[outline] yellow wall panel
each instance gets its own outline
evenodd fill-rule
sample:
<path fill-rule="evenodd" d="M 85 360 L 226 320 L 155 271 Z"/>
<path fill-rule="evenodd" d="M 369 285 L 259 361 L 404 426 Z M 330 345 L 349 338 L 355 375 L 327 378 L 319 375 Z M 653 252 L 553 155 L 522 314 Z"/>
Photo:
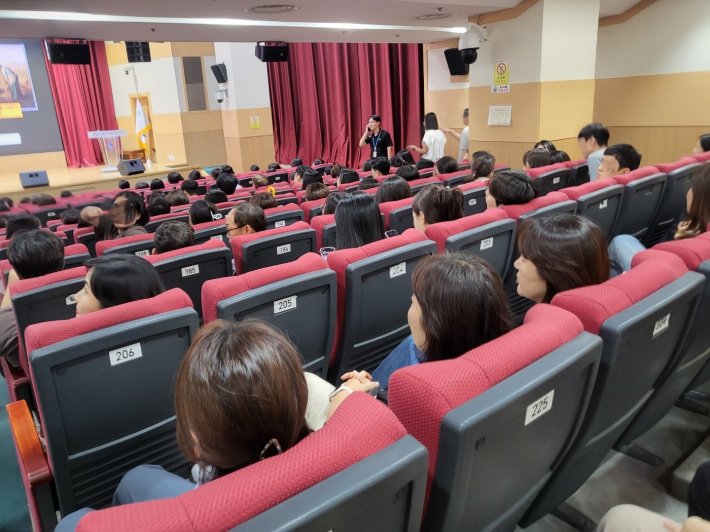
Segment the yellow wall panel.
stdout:
<path fill-rule="evenodd" d="M 186 164 L 186 155 L 184 137 L 180 131 L 176 133 L 170 133 L 164 134 L 155 133 L 154 137 L 155 143 L 155 147 L 157 154 L 157 162 L 165 165 Z"/>
<path fill-rule="evenodd" d="M 239 135 L 242 138 L 248 137 L 273 136 L 273 127 L 271 111 L 270 107 L 263 108 L 241 109 L 236 110 L 236 123 Z M 259 117 L 259 129 L 251 129 L 251 117 Z"/>
<path fill-rule="evenodd" d="M 226 164 L 227 158 L 225 146 L 225 140 L 221 129 L 217 130 L 185 133 L 184 137 L 186 156 L 188 165 L 192 165 L 209 166 Z"/>
<path fill-rule="evenodd" d="M 173 57 L 182 57 L 186 56 L 190 57 L 203 56 L 215 56 L 214 42 L 171 42 L 171 53 Z"/>
<path fill-rule="evenodd" d="M 540 95 L 540 83 L 511 84 L 511 93 L 503 94 L 491 94 L 489 86 L 481 87 L 470 87 L 469 92 L 469 116 L 470 140 L 482 141 L 515 142 L 536 142 L 538 135 L 539 105 Z M 489 105 L 512 105 L 512 118 L 510 127 L 498 127 L 488 126 Z"/>
<path fill-rule="evenodd" d="M 492 154 L 496 159 L 496 164 L 504 164 L 514 169 L 522 169 L 522 157 L 524 153 L 533 147 L 534 143 L 524 142 L 502 142 L 498 141 L 492 142 L 475 140 L 470 142 L 470 154 L 476 151 L 485 150 Z"/>
<path fill-rule="evenodd" d="M 710 132 L 709 126 L 677 127 L 623 127 L 613 126 L 609 128 L 611 136 L 610 144 L 623 143 L 632 144 L 642 155 L 642 165 L 650 165 L 675 161 L 682 157 L 690 154 L 700 135 Z"/>
<path fill-rule="evenodd" d="M 543 139 L 562 139 L 576 137 L 580 129 L 586 124 L 592 122 L 594 111 L 594 101 L 595 79 L 577 80 L 542 82 L 540 86 L 540 117 L 538 138 Z"/>
<path fill-rule="evenodd" d="M 208 132 L 209 131 L 218 130 L 222 131 L 223 127 L 222 120 L 222 111 L 203 111 L 199 112 L 181 113 L 182 131 L 185 133 Z"/>
<path fill-rule="evenodd" d="M 111 66 L 123 64 L 127 64 L 128 62 L 126 50 L 125 43 L 121 42 L 122 43 L 105 43 L 105 49 L 107 58 L 108 66 Z"/>

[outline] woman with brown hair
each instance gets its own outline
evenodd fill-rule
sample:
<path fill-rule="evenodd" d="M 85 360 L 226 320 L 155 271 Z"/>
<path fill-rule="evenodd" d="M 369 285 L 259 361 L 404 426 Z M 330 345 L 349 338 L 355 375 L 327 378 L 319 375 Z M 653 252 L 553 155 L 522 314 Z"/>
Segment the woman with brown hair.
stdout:
<path fill-rule="evenodd" d="M 487 262 L 472 254 L 459 252 L 450 254 L 429 256 L 420 261 L 412 275 L 413 296 L 408 315 L 408 321 L 411 333 L 380 365 L 373 373 L 372 377 L 383 389 L 388 387 L 391 375 L 400 368 L 426 362 L 455 358 L 510 331 L 513 326 L 513 317 L 508 305 L 501 279 Z M 351 374 L 345 374 L 342 378 L 349 378 Z"/>
<path fill-rule="evenodd" d="M 488 208 L 492 208 L 505 205 L 513 205 L 524 204 L 539 196 L 541 191 L 539 183 L 537 180 L 518 170 L 505 170 L 494 176 L 488 181 L 488 187 L 485 194 L 486 202 Z"/>
<path fill-rule="evenodd" d="M 263 192 L 254 194 L 249 200 L 249 204 L 250 203 L 259 207 L 263 210 L 270 208 L 278 207 L 278 203 L 274 196 L 269 193 Z"/>
<path fill-rule="evenodd" d="M 686 215 L 681 214 L 674 222 L 662 241 L 676 240 L 692 238 L 706 232 L 710 223 L 710 166 L 706 166 L 694 174 L 691 181 L 691 187 L 686 196 Z M 632 260 L 635 254 L 647 248 L 638 239 L 630 235 L 618 235 L 610 242 L 609 251 L 612 277 L 631 269 Z M 682 220 L 676 226 L 675 221 Z"/>
<path fill-rule="evenodd" d="M 600 228 L 587 218 L 570 214 L 560 214 L 553 216 L 523 221 L 519 226 L 518 247 L 521 255 L 513 264 L 517 270 L 518 294 L 539 303 L 549 303 L 557 293 L 580 287 L 599 284 L 608 280 L 610 271 L 606 240 Z"/>
<path fill-rule="evenodd" d="M 440 185 L 426 185 L 414 198 L 412 204 L 414 227 L 423 233 L 427 226 L 431 224 L 459 219 L 464 216 L 464 199 L 463 192 L 456 188 L 452 189 L 447 188 Z"/>
<path fill-rule="evenodd" d="M 480 179 L 484 181 L 493 177 L 494 173 L 496 160 L 494 156 L 485 151 L 478 151 L 473 154 L 471 166 L 472 173 L 465 178 L 464 183 L 472 182 Z"/>

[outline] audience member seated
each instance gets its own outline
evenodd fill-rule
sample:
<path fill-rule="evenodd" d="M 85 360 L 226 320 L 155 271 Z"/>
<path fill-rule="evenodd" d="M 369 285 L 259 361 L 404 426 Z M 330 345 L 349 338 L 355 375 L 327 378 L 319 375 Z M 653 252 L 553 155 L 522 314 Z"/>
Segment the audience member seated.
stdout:
<path fill-rule="evenodd" d="M 412 205 L 414 227 L 423 233 L 428 225 L 436 223 L 456 220 L 464 216 L 464 196 L 462 191 L 457 188 L 450 189 L 441 185 L 432 184 L 425 187 L 415 196 Z"/>
<path fill-rule="evenodd" d="M 323 199 L 327 197 L 330 192 L 328 188 L 324 183 L 320 182 L 313 182 L 308 185 L 305 190 L 305 197 L 306 201 L 311 201 L 319 199 Z M 305 185 L 305 179 L 304 182 Z"/>
<path fill-rule="evenodd" d="M 151 216 L 157 216 L 171 213 L 170 212 L 170 205 L 167 201 L 165 197 L 161 196 L 151 197 L 148 205 L 148 209 Z"/>
<path fill-rule="evenodd" d="M 50 195 L 46 194 L 38 193 L 31 196 L 31 202 L 39 207 L 50 205 L 54 205 L 57 204 L 56 199 Z"/>
<path fill-rule="evenodd" d="M 167 179 L 170 184 L 176 184 L 184 180 L 183 176 L 178 172 L 171 172 L 167 175 Z"/>
<path fill-rule="evenodd" d="M 340 250 L 360 247 L 384 238 L 384 226 L 378 205 L 374 198 L 366 193 L 357 192 L 350 194 L 346 194 L 337 205 L 335 212 L 335 218 L 337 230 L 336 235 L 336 248 Z"/>
<path fill-rule="evenodd" d="M 437 161 L 434 167 L 434 171 L 433 175 L 436 176 L 444 174 L 448 174 L 456 172 L 458 169 L 458 162 L 452 157 L 448 156 L 444 156 Z"/>
<path fill-rule="evenodd" d="M 600 123 L 591 123 L 582 128 L 578 135 L 578 144 L 583 157 L 587 160 L 590 181 L 596 180 L 598 171 L 602 163 L 603 156 L 607 146 L 610 136 L 609 130 Z"/>
<path fill-rule="evenodd" d="M 561 150 L 557 150 L 550 153 L 551 158 L 551 163 L 554 164 L 565 162 L 567 162 L 571 160 L 568 154 Z"/>
<path fill-rule="evenodd" d="M 347 195 L 344 193 L 336 191 L 329 194 L 326 199 L 323 206 L 322 211 L 322 215 L 334 215 L 338 203 Z"/>
<path fill-rule="evenodd" d="M 626 144 L 617 144 L 605 149 L 600 167 L 597 174 L 597 179 L 607 178 L 628 173 L 639 168 L 641 162 L 642 156 L 632 145 Z"/>
<path fill-rule="evenodd" d="M 319 173 L 309 168 L 302 174 L 302 189 L 306 189 L 310 185 L 314 183 L 318 183 L 323 184 L 323 178 Z"/>
<path fill-rule="evenodd" d="M 543 149 L 549 152 L 555 151 L 556 149 L 555 145 L 550 141 L 546 140 L 541 140 L 535 144 L 534 149 Z"/>
<path fill-rule="evenodd" d="M 372 176 L 369 176 L 362 179 L 359 184 L 357 190 L 361 191 L 379 187 L 380 183 Z"/>
<path fill-rule="evenodd" d="M 12 198 L 6 196 L 0 198 L 0 202 L 7 206 L 9 208 L 13 208 L 14 204 Z"/>
<path fill-rule="evenodd" d="M 70 209 L 60 213 L 59 217 L 63 225 L 69 225 L 78 224 L 80 219 L 80 212 L 76 209 Z"/>
<path fill-rule="evenodd" d="M 364 162 L 362 168 L 363 171 L 366 172 L 372 171 L 372 161 L 371 159 Z"/>
<path fill-rule="evenodd" d="M 291 160 L 291 167 L 297 167 L 303 165 L 303 161 L 302 158 L 298 157 L 295 158 Z"/>
<path fill-rule="evenodd" d="M 517 291 L 519 295 L 540 303 L 549 303 L 557 293 L 586 286 L 600 284 L 609 279 L 609 259 L 605 237 L 600 228 L 587 218 L 570 214 L 559 214 L 554 216 L 525 220 L 519 224 L 518 245 L 520 256 L 513 265 L 517 270 Z"/>
<path fill-rule="evenodd" d="M 243 203 L 229 212 L 226 219 L 227 237 L 230 239 L 237 236 L 264 231 L 267 224 L 263 209 L 251 203 Z"/>
<path fill-rule="evenodd" d="M 158 273 L 150 263 L 141 257 L 119 254 L 100 257 L 86 261 L 86 266 L 90 268 L 86 276 L 84 287 L 74 295 L 77 303 L 76 316 L 81 316 L 107 308 L 135 301 L 154 297 L 164 292 L 164 288 Z"/>
<path fill-rule="evenodd" d="M 143 181 L 138 181 L 140 182 L 137 182 L 134 188 L 137 190 L 142 189 L 149 189 L 149 185 L 150 186 L 147 182 Z"/>
<path fill-rule="evenodd" d="M 249 203 L 256 205 L 264 210 L 269 208 L 273 208 L 278 207 L 278 202 L 272 194 L 268 193 L 257 193 L 249 199 Z"/>
<path fill-rule="evenodd" d="M 249 171 L 252 172 L 258 172 L 260 169 L 258 165 L 251 165 Z"/>
<path fill-rule="evenodd" d="M 214 181 L 215 180 L 216 180 L 218 176 L 222 173 L 222 171 L 221 167 L 215 167 L 210 171 L 210 175 Z"/>
<path fill-rule="evenodd" d="M 218 177 L 216 181 L 217 187 L 223 191 L 227 196 L 232 195 L 238 187 L 238 181 L 236 177 L 231 173 L 222 172 Z"/>
<path fill-rule="evenodd" d="M 257 174 L 252 177 L 252 184 L 255 190 L 256 189 L 268 186 L 269 184 L 269 179 L 265 176 L 262 174 Z"/>
<path fill-rule="evenodd" d="M 661 241 L 667 241 L 672 239 L 677 240 L 692 238 L 706 232 L 710 223 L 710 166 L 706 166 L 695 173 L 691 181 L 691 187 L 686 196 L 687 215 L 675 228 L 671 228 Z M 630 269 L 632 260 L 635 254 L 646 248 L 636 237 L 629 235 L 617 235 L 609 245 L 609 252 L 611 264 L 611 275 L 615 276 Z"/>
<path fill-rule="evenodd" d="M 232 167 L 229 165 L 222 165 L 220 168 L 222 173 L 227 173 L 233 175 L 234 175 L 234 171 Z"/>
<path fill-rule="evenodd" d="M 188 180 L 195 181 L 203 179 L 203 177 L 200 171 L 198 170 L 192 170 L 189 174 L 188 176 Z"/>
<path fill-rule="evenodd" d="M 306 171 L 310 170 L 310 167 L 306 165 L 300 164 L 302 165 L 297 166 L 293 178 L 293 182 L 297 184 L 302 183 L 304 175 Z"/>
<path fill-rule="evenodd" d="M 269 164 L 267 169 L 267 173 L 269 173 L 277 171 L 281 169 L 281 167 L 278 163 L 274 162 Z"/>
<path fill-rule="evenodd" d="M 710 151 L 710 134 L 705 134 L 700 136 L 695 146 L 691 153 L 695 155 Z"/>
<path fill-rule="evenodd" d="M 506 170 L 492 177 L 488 182 L 488 188 L 486 192 L 486 205 L 490 208 L 507 205 L 515 205 L 524 204 L 539 196 L 541 189 L 537 180 L 518 170 Z"/>
<path fill-rule="evenodd" d="M 372 161 L 372 177 L 374 178 L 386 176 L 390 173 L 391 166 L 388 159 L 384 157 L 378 157 Z"/>
<path fill-rule="evenodd" d="M 18 231 L 8 246 L 8 259 L 12 267 L 9 274 L 4 296 L 0 305 L 0 353 L 13 367 L 19 367 L 19 347 L 9 288 L 10 285 L 20 280 L 39 277 L 63 270 L 64 264 L 64 245 L 61 239 L 49 232 L 34 229 Z"/>
<path fill-rule="evenodd" d="M 7 225 L 7 217 L 5 216 L 0 216 L 0 229 L 5 229 Z M 0 201 L 0 205 L 2 203 L 1 199 Z M 0 209 L 0 213 L 2 210 L 3 209 Z"/>
<path fill-rule="evenodd" d="M 472 173 L 464 178 L 464 184 L 478 180 L 487 180 L 492 178 L 494 174 L 496 160 L 491 154 L 485 151 L 478 151 L 473 153 L 471 164 Z"/>
<path fill-rule="evenodd" d="M 390 159 L 390 164 L 391 168 L 399 168 L 404 166 L 407 165 L 407 164 L 402 156 L 396 155 Z"/>
<path fill-rule="evenodd" d="M 421 155 L 421 159 L 434 162 L 443 157 L 446 143 L 447 141 L 446 136 L 439 128 L 437 117 L 435 113 L 426 113 L 424 121 L 425 133 L 422 142 L 422 146 L 418 147 L 414 145 L 406 146 L 409 151 L 415 151 Z"/>
<path fill-rule="evenodd" d="M 165 186 L 164 182 L 160 179 L 156 178 L 151 181 L 150 186 L 150 190 L 160 190 L 165 188 Z"/>
<path fill-rule="evenodd" d="M 99 207 L 91 206 L 85 207 L 81 212 L 82 219 L 95 227 L 96 237 L 101 240 L 110 240 L 147 233 L 145 226 L 151 219 L 143 198 L 135 192 L 126 191 L 118 193 L 109 206 L 107 216 Z"/>
<path fill-rule="evenodd" d="M 337 179 L 339 178 L 342 167 L 338 164 L 336 162 L 331 168 L 329 174 L 333 179 Z"/>
<path fill-rule="evenodd" d="M 394 176 L 385 179 L 381 184 L 377 191 L 375 198 L 378 204 L 400 200 L 412 197 L 411 189 L 408 183 L 401 177 Z"/>
<path fill-rule="evenodd" d="M 125 180 L 120 180 L 118 183 L 118 188 L 122 190 L 128 189 L 131 187 L 129 181 Z"/>
<path fill-rule="evenodd" d="M 153 254 L 160 254 L 194 245 L 194 229 L 187 223 L 179 221 L 166 221 L 158 227 L 155 233 L 154 240 L 155 246 L 153 250 Z"/>
<path fill-rule="evenodd" d="M 340 171 L 337 183 L 338 186 L 345 184 L 354 183 L 358 183 L 360 179 L 359 178 L 359 173 L 351 169 L 346 168 L 342 168 Z"/>
<path fill-rule="evenodd" d="M 215 204 L 223 203 L 229 201 L 227 194 L 219 188 L 211 190 L 205 194 L 204 199 L 209 202 Z"/>
<path fill-rule="evenodd" d="M 416 166 L 412 165 L 405 165 L 400 167 L 399 167 L 395 173 L 396 176 L 402 178 L 407 182 L 416 180 L 420 178 L 419 172 Z"/>
<path fill-rule="evenodd" d="M 188 216 L 188 221 L 189 225 L 194 227 L 196 225 L 221 220 L 223 217 L 214 204 L 205 200 L 197 200 L 191 205 Z"/>
<path fill-rule="evenodd" d="M 405 165 L 414 165 L 416 164 L 414 160 L 413 156 L 409 150 L 407 149 L 402 149 L 396 153 L 396 156 L 398 156 L 402 158 L 404 162 Z"/>
<path fill-rule="evenodd" d="M 551 165 L 551 160 L 550 153 L 547 149 L 541 148 L 536 148 L 526 152 L 523 157 L 523 164 L 525 169 L 536 168 Z"/>
<path fill-rule="evenodd" d="M 412 301 L 407 317 L 411 335 L 389 354 L 371 376 L 383 390 L 388 388 L 391 375 L 398 369 L 421 363 L 456 358 L 477 347 L 504 335 L 513 328 L 513 316 L 509 308 L 501 279 L 487 262 L 473 254 L 458 252 L 457 253 L 432 255 L 421 260 L 412 273 Z M 350 378 L 349 373 L 342 378 Z"/>
<path fill-rule="evenodd" d="M 319 165 L 325 164 L 324 160 L 319 158 L 318 158 L 314 160 L 312 165 L 314 166 Z"/>
<path fill-rule="evenodd" d="M 5 238 L 8 240 L 12 239 L 15 233 L 23 230 L 28 231 L 39 229 L 41 228 L 41 223 L 39 219 L 34 216 L 26 214 L 20 214 L 8 216 L 7 221 Z"/>
<path fill-rule="evenodd" d="M 180 190 L 184 192 L 189 196 L 196 196 L 198 191 L 199 185 L 195 180 L 190 179 L 183 181 L 180 185 Z"/>
<path fill-rule="evenodd" d="M 180 190 L 175 190 L 167 193 L 165 198 L 170 207 L 174 207 L 189 204 L 189 198 L 186 193 Z"/>
<path fill-rule="evenodd" d="M 63 190 L 60 195 L 61 198 L 64 198 L 73 197 L 73 193 L 71 191 L 67 190 Z"/>

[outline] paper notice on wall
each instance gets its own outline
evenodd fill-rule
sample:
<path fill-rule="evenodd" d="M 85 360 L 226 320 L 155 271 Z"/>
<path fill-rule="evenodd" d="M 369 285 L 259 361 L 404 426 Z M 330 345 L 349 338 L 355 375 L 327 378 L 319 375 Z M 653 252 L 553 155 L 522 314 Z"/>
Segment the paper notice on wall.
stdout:
<path fill-rule="evenodd" d="M 491 93 L 494 94 L 510 93 L 510 85 L 495 85 L 491 86 Z"/>
<path fill-rule="evenodd" d="M 511 126 L 512 106 L 489 106 L 488 126 Z"/>

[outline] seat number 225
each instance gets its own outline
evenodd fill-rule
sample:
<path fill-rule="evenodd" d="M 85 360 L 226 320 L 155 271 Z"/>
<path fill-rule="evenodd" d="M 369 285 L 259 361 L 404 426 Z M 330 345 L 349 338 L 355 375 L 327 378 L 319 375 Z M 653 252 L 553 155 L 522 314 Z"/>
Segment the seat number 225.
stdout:
<path fill-rule="evenodd" d="M 525 425 L 531 423 L 550 410 L 553 402 L 554 390 L 552 390 L 546 395 L 529 405 L 526 410 Z"/>

